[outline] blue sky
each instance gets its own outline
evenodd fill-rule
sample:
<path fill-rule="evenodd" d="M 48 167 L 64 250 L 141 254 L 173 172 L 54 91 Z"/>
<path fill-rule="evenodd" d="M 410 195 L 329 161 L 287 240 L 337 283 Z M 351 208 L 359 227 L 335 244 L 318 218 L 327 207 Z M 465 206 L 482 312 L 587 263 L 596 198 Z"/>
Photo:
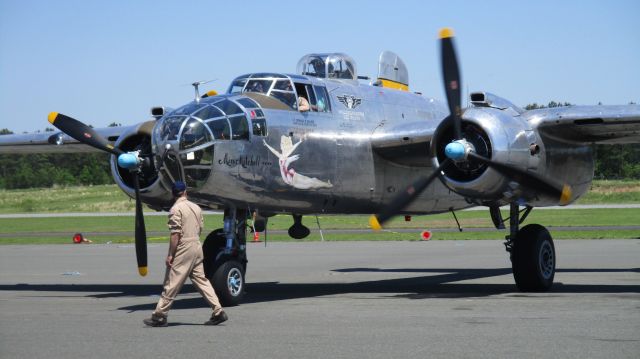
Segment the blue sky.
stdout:
<path fill-rule="evenodd" d="M 61 112 L 100 128 L 114 121 L 127 125 L 150 119 L 149 107 L 161 105 L 176 107 L 193 99 L 192 81 L 219 79 L 203 88 L 223 91 L 235 76 L 249 72 L 268 71 L 294 73 L 298 58 L 309 52 L 345 52 L 356 60 L 360 75 L 376 76 L 379 52 L 390 49 L 401 56 L 409 68 L 410 89 L 443 100 L 437 34 L 440 27 L 449 26 L 455 31 L 464 89 L 493 92 L 522 106 L 533 102 L 566 101 L 577 104 L 623 104 L 640 101 L 640 1 L 481 1 L 297 1 L 76 1 L 0 0 L 0 127 L 17 132 L 44 130 L 48 112 Z"/>

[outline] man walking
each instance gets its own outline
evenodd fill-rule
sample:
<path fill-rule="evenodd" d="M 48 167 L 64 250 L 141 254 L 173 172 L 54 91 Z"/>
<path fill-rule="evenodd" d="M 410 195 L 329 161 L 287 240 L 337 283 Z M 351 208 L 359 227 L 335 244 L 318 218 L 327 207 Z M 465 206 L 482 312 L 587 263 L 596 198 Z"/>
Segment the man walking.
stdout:
<path fill-rule="evenodd" d="M 176 202 L 170 210 L 168 224 L 170 231 L 170 242 L 168 254 L 165 261 L 167 266 L 165 275 L 163 292 L 155 310 L 150 319 L 142 320 L 146 325 L 154 327 L 167 326 L 167 314 L 175 298 L 180 291 L 187 277 L 189 277 L 196 288 L 213 309 L 211 317 L 204 325 L 217 325 L 227 320 L 227 315 L 223 310 L 209 280 L 204 276 L 203 261 L 203 254 L 199 238 L 204 222 L 200 207 L 187 199 L 186 184 L 181 181 L 176 181 L 172 187 L 172 192 Z"/>

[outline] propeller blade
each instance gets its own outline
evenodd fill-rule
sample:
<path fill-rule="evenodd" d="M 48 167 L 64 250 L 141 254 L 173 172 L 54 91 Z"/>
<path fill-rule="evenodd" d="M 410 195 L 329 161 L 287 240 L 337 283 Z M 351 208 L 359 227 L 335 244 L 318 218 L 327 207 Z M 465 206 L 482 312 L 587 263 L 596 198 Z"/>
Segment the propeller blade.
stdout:
<path fill-rule="evenodd" d="M 90 127 L 81 122 L 70 117 L 56 112 L 51 112 L 48 117 L 49 122 L 66 134 L 82 143 L 89 145 L 101 150 L 108 152 L 117 156 L 124 152 L 108 143 L 108 141 L 101 136 Z"/>
<path fill-rule="evenodd" d="M 135 241 L 136 255 L 139 273 L 142 276 L 146 276 L 147 272 L 147 243 L 146 232 L 139 191 L 140 186 L 137 173 L 132 173 L 134 181 L 136 206 L 135 225 Z"/>
<path fill-rule="evenodd" d="M 493 161 L 487 158 L 470 151 L 467 156 L 478 161 L 486 164 L 502 174 L 503 175 L 514 180 L 522 185 L 536 190 L 551 196 L 560 198 L 560 204 L 567 204 L 571 198 L 572 192 L 571 187 L 566 184 L 559 186 L 549 183 L 549 181 L 542 178 L 533 173 Z"/>
<path fill-rule="evenodd" d="M 410 204 L 416 197 L 421 194 L 435 178 L 439 175 L 443 168 L 450 164 L 451 159 L 445 159 L 441 165 L 428 176 L 417 180 L 394 198 L 392 202 L 380 213 L 376 215 L 372 215 L 369 220 L 370 226 L 375 230 L 379 230 L 382 228 L 382 224 L 400 212 L 404 208 Z"/>
<path fill-rule="evenodd" d="M 441 40 L 441 60 L 442 64 L 443 78 L 445 85 L 445 90 L 449 109 L 454 121 L 454 132 L 456 140 L 462 139 L 461 128 L 461 88 L 459 67 L 453 42 L 453 31 L 449 28 L 445 28 L 440 31 L 439 36 Z"/>

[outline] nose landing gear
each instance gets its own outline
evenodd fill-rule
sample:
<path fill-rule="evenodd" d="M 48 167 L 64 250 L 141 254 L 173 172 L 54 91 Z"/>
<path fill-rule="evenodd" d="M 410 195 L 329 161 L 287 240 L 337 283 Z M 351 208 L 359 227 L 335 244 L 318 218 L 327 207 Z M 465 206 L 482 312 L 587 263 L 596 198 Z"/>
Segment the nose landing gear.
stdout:
<path fill-rule="evenodd" d="M 203 263 L 206 277 L 210 280 L 223 306 L 234 306 L 240 304 L 244 296 L 245 290 L 245 275 L 248 262 L 246 252 L 246 228 L 247 210 L 226 209 L 224 216 L 224 228 L 220 228 L 213 231 L 207 236 L 203 245 L 203 251 L 204 259 Z"/>

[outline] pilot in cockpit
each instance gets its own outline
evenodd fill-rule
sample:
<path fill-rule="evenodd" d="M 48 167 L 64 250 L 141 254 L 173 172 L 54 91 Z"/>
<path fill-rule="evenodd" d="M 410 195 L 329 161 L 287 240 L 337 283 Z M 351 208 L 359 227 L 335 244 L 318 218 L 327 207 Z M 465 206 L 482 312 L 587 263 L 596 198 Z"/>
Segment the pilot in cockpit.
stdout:
<path fill-rule="evenodd" d="M 311 60 L 310 64 L 313 68 L 315 73 L 315 76 L 320 78 L 324 78 L 326 74 L 325 73 L 325 66 L 324 61 L 320 58 L 313 58 L 315 59 Z"/>
<path fill-rule="evenodd" d="M 298 110 L 301 112 L 307 112 L 310 110 L 310 106 L 308 100 L 303 96 L 299 96 L 298 99 Z"/>

